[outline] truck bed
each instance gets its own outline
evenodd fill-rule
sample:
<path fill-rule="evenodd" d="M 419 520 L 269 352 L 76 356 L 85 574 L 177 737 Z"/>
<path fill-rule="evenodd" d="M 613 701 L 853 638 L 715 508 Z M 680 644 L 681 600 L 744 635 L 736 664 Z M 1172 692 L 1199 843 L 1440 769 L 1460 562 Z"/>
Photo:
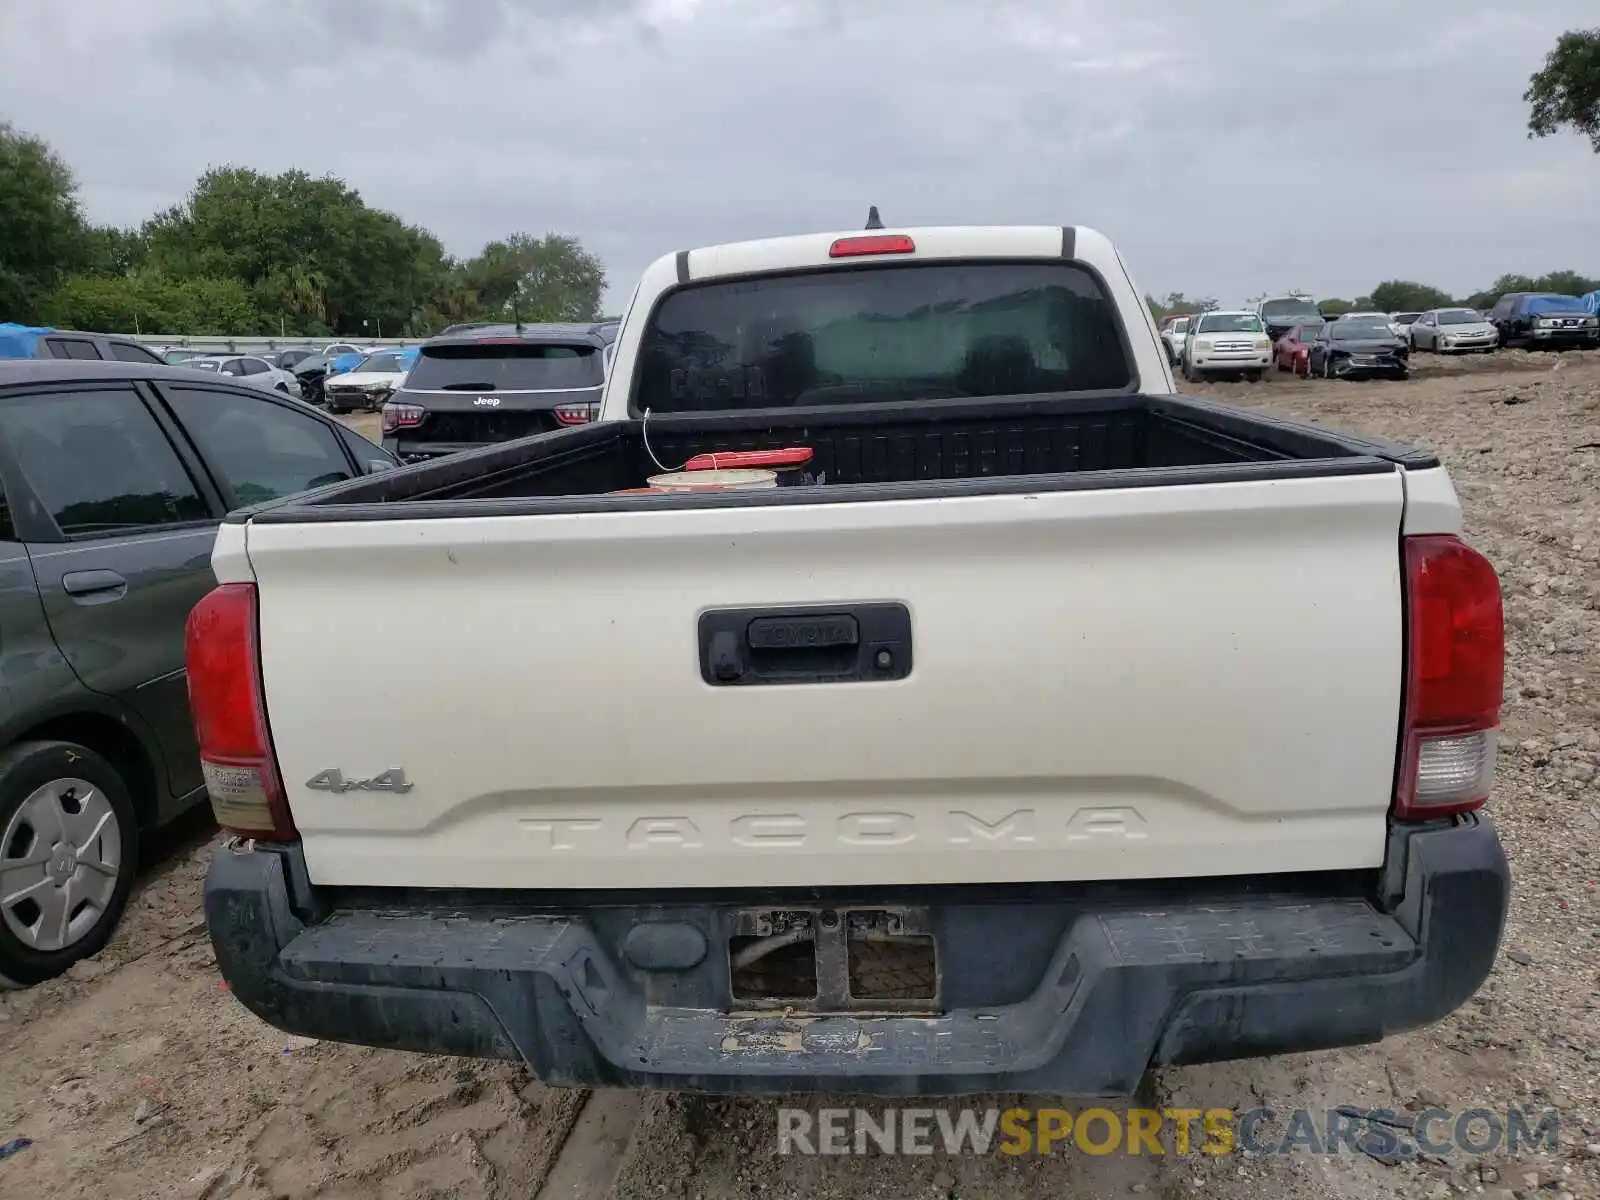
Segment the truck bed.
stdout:
<path fill-rule="evenodd" d="M 825 484 L 706 495 L 610 496 L 654 471 L 642 421 L 602 423 L 394 471 L 231 518 L 246 527 L 219 539 L 218 577 L 257 583 L 266 707 L 313 882 L 352 885 L 653 888 L 705 877 L 726 886 L 1142 878 L 1377 867 L 1382 858 L 1401 708 L 1402 618 L 1399 542 L 1408 467 L 1432 465 L 1428 456 L 1189 400 L 1132 396 L 1100 401 L 650 419 L 650 451 L 669 464 L 705 450 L 810 444 Z M 304 782 L 330 769 L 359 778 L 397 770 L 413 787 L 401 797 L 320 791 Z"/>
<path fill-rule="evenodd" d="M 406 518 L 462 515 L 461 501 L 498 501 L 475 512 L 566 512 L 809 503 L 1290 478 L 1436 466 L 1438 460 L 1423 452 L 1189 398 L 1129 395 L 1089 400 L 1079 397 L 1008 402 L 915 402 L 822 409 L 659 416 L 598 424 L 520 440 L 368 477 L 241 513 L 260 522 L 380 519 L 399 515 L 388 506 L 404 502 Z M 616 495 L 701 453 L 811 446 L 820 486 L 712 494 L 657 496 Z"/>

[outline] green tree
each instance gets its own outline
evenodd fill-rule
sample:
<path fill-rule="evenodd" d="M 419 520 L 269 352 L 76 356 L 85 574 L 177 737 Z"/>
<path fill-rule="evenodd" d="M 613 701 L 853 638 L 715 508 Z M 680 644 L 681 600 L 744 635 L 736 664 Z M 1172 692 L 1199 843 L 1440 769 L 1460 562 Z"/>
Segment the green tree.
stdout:
<path fill-rule="evenodd" d="M 1600 28 L 1564 33 L 1547 56 L 1543 68 L 1530 77 L 1530 85 L 1522 98 L 1531 106 L 1528 123 L 1529 137 L 1544 138 L 1568 127 L 1588 137 L 1596 153 L 1600 153 Z"/>
<path fill-rule="evenodd" d="M 109 226 L 95 226 L 86 231 L 84 268 L 93 273 L 107 275 L 128 275 L 144 265 L 148 257 L 148 244 L 141 231 L 136 229 L 125 229 Z"/>
<path fill-rule="evenodd" d="M 277 332 L 276 322 L 261 314 L 251 291 L 236 279 L 208 277 L 177 279 L 157 271 L 147 270 L 125 275 L 78 274 L 67 279 L 46 296 L 42 305 L 44 319 L 55 326 L 102 331 L 248 335 Z"/>
<path fill-rule="evenodd" d="M 1384 312 L 1423 311 L 1451 305 L 1452 299 L 1449 294 L 1431 286 L 1404 280 L 1389 280 L 1375 287 L 1370 298 L 1374 309 Z"/>
<path fill-rule="evenodd" d="M 1600 288 L 1600 280 L 1591 279 L 1576 272 L 1563 270 L 1549 273 L 1532 281 L 1533 286 L 1526 290 L 1581 296 Z"/>
<path fill-rule="evenodd" d="M 335 178 L 314 178 L 296 169 L 271 177 L 245 168 L 223 167 L 207 170 L 185 202 L 153 217 L 145 228 L 152 264 L 177 277 L 205 276 L 237 279 L 252 291 L 262 312 L 279 314 L 287 331 L 301 332 L 326 329 L 342 335 L 402 331 L 423 308 L 446 270 L 441 245 L 430 233 L 406 224 L 392 214 L 367 207 L 360 194 Z"/>
<path fill-rule="evenodd" d="M 0 122 L 0 320 L 37 320 L 42 298 L 67 272 L 82 264 L 85 254 L 85 230 L 70 169 L 42 140 L 17 131 L 10 123 Z"/>
<path fill-rule="evenodd" d="M 1318 301 L 1318 310 L 1325 316 L 1334 317 L 1357 310 L 1357 305 L 1352 301 L 1335 298 Z"/>
<path fill-rule="evenodd" d="M 584 250 L 576 238 L 551 233 L 537 239 L 521 233 L 487 244 L 481 254 L 461 265 L 461 276 L 476 296 L 477 316 L 488 319 L 519 317 L 526 322 L 598 320 L 606 278 L 600 259 Z"/>
<path fill-rule="evenodd" d="M 1213 311 L 1219 307 L 1219 301 L 1213 297 L 1188 298 L 1183 292 L 1172 292 L 1167 295 L 1164 301 L 1157 301 L 1154 297 L 1147 294 L 1145 298 L 1147 305 L 1158 322 L 1172 315 L 1192 314 Z"/>

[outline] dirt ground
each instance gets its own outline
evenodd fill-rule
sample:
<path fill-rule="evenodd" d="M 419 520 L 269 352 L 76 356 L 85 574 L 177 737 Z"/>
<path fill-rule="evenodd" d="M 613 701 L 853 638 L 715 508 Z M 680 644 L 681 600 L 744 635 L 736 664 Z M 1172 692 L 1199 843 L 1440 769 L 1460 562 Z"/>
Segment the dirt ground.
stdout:
<path fill-rule="evenodd" d="M 1468 533 L 1503 572 L 1510 658 L 1500 780 L 1491 808 L 1513 861 L 1517 891 L 1501 958 L 1485 988 L 1451 1019 L 1376 1047 L 1158 1073 L 1149 1082 L 1152 1099 L 1168 1106 L 1292 1109 L 1297 1106 L 1560 1108 L 1560 1151 L 1524 1158 L 1452 1156 L 1390 1166 L 1367 1155 L 1262 1157 L 984 1156 L 801 1158 L 777 1154 L 776 1103 L 547 1090 L 513 1066 L 398 1054 L 285 1038 L 247 1013 L 220 983 L 201 921 L 199 893 L 212 836 L 201 814 L 160 839 L 119 934 L 101 955 L 50 985 L 0 996 L 0 1142 L 26 1135 L 34 1144 L 0 1163 L 0 1197 L 224 1197 L 561 1198 L 930 1197 L 990 1200 L 1133 1196 L 1351 1198 L 1476 1196 L 1600 1200 L 1600 805 L 1593 782 L 1600 763 L 1600 520 L 1600 356 L 1507 354 L 1445 363 L 1425 356 L 1407 384 L 1306 381 L 1196 385 L 1195 392 L 1435 448 L 1447 459 L 1466 508 Z M 374 417 L 351 419 L 370 435 Z"/>

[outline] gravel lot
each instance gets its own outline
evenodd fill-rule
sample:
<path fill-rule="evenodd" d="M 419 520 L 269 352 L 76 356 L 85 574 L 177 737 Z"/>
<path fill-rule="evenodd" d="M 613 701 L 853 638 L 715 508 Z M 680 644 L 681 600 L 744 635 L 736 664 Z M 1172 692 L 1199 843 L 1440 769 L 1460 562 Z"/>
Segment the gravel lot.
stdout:
<path fill-rule="evenodd" d="M 48 986 L 0 996 L 0 1142 L 24 1134 L 35 1144 L 0 1163 L 0 1197 L 537 1197 L 954 1197 L 989 1200 L 1074 1196 L 1349 1197 L 1600 1197 L 1600 796 L 1600 688 L 1595 647 L 1600 624 L 1600 355 L 1507 354 L 1446 362 L 1423 356 L 1410 383 L 1332 383 L 1276 377 L 1263 384 L 1198 385 L 1194 390 L 1334 426 L 1431 446 L 1447 459 L 1466 508 L 1468 535 L 1502 571 L 1510 657 L 1500 782 L 1491 807 L 1513 860 L 1517 894 L 1501 961 L 1478 997 L 1446 1022 L 1373 1048 L 1160 1073 L 1149 1082 L 1153 1098 L 1172 1107 L 1256 1107 L 1559 1107 L 1564 1113 L 1559 1154 L 1385 1164 L 1363 1155 L 1316 1158 L 1169 1157 L 779 1158 L 773 1103 L 545 1090 L 511 1066 L 402 1055 L 286 1039 L 251 1016 L 221 986 L 200 918 L 199 887 L 212 842 L 202 814 L 162 839 L 119 934 L 102 955 Z M 375 417 L 350 419 L 370 435 Z"/>

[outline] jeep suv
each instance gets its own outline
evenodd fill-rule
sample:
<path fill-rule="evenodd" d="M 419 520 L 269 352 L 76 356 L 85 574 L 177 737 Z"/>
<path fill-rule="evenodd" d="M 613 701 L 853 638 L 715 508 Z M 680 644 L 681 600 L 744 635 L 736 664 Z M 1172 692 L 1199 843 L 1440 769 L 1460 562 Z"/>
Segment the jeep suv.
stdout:
<path fill-rule="evenodd" d="M 589 422 L 597 416 L 606 370 L 606 351 L 616 337 L 617 323 L 501 325 L 463 330 L 426 341 L 409 373 L 382 409 L 382 445 L 403 461 L 416 461 Z"/>

